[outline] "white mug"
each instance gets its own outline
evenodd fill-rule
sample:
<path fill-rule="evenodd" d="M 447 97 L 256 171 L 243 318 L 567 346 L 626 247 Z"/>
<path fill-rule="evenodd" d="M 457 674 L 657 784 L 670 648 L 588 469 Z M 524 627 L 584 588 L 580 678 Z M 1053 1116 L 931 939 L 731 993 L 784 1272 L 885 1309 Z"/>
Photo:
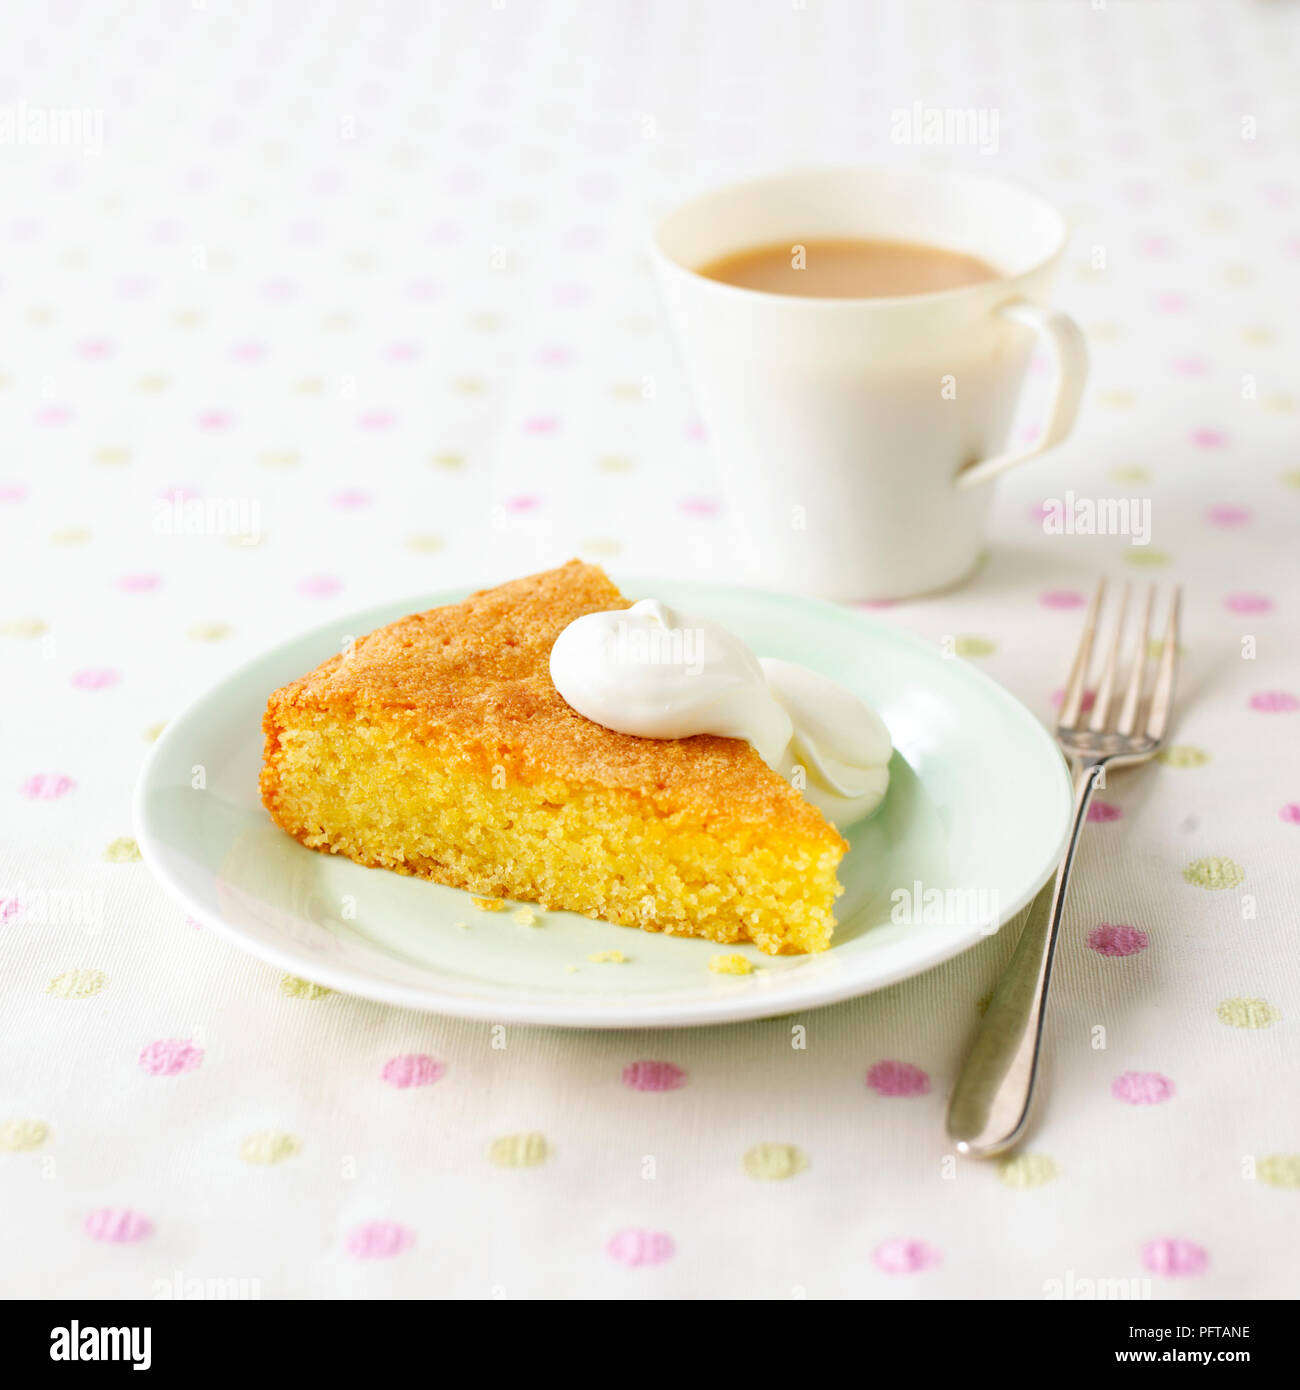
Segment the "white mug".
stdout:
<path fill-rule="evenodd" d="M 655 231 L 652 254 L 735 527 L 740 578 L 769 587 L 843 600 L 901 598 L 953 585 L 971 572 L 983 547 L 993 478 L 1062 440 L 1073 426 L 1088 368 L 1083 335 L 1071 318 L 1045 305 L 1068 237 L 1064 219 L 1049 203 L 1011 185 L 972 176 L 878 169 L 806 172 L 749 181 L 706 194 L 671 211 Z M 730 253 L 775 244 L 801 245 L 817 238 L 856 238 L 919 242 L 975 255 L 1000 273 L 997 279 L 953 290 L 888 298 L 831 299 L 768 293 L 720 283 L 697 271 Z M 1026 448 L 1006 450 L 1007 436 L 1036 335 L 1054 357 L 1055 385 L 1044 425 Z"/>

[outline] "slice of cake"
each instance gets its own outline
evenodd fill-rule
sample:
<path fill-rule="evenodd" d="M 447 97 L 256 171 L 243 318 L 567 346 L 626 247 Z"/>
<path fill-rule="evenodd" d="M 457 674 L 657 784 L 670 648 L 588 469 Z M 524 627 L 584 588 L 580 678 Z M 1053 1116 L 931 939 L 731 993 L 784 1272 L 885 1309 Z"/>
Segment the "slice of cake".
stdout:
<path fill-rule="evenodd" d="M 514 897 L 650 930 L 732 943 L 749 940 L 768 953 L 821 951 L 832 936 L 837 864 L 848 846 L 827 820 L 743 741 L 706 735 L 664 741 L 615 733 L 581 716 L 560 697 L 549 674 L 549 653 L 560 632 L 579 616 L 629 606 L 601 568 L 577 562 L 475 594 L 462 602 L 412 615 L 361 638 L 352 649 L 271 695 L 266 712 L 262 799 L 275 822 L 306 846 L 493 897 Z"/>

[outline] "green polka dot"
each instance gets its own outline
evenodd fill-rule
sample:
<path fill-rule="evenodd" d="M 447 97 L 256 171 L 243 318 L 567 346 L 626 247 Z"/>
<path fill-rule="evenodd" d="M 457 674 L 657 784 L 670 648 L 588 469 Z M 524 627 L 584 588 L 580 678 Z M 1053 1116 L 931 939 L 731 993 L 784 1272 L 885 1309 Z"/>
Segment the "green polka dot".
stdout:
<path fill-rule="evenodd" d="M 610 394 L 616 399 L 628 401 L 639 400 L 642 396 L 642 387 L 636 383 L 623 382 L 616 383 L 610 387 Z"/>
<path fill-rule="evenodd" d="M 489 1150 L 489 1160 L 496 1166 L 506 1168 L 525 1168 L 539 1165 L 547 1159 L 550 1151 L 545 1137 L 536 1131 L 502 1136 L 493 1141 Z"/>
<path fill-rule="evenodd" d="M 1281 1017 L 1280 1011 L 1262 999 L 1237 996 L 1223 1000 L 1218 1006 L 1216 1012 L 1220 1021 L 1229 1026 L 1245 1029 L 1260 1029 L 1269 1027 Z"/>
<path fill-rule="evenodd" d="M 1141 568 L 1153 568 L 1165 566 L 1171 561 L 1168 553 L 1148 547 L 1138 547 L 1130 546 L 1125 549 L 1123 558 L 1128 564 Z"/>
<path fill-rule="evenodd" d="M 44 1121 L 30 1119 L 12 1119 L 0 1124 L 0 1152 L 13 1153 L 29 1151 L 39 1148 L 48 1139 L 49 1127 Z"/>
<path fill-rule="evenodd" d="M 1089 338 L 1096 341 L 1116 341 L 1124 334 L 1120 325 L 1112 321 L 1102 321 L 1089 324 L 1086 331 Z"/>
<path fill-rule="evenodd" d="M 406 548 L 414 552 L 424 554 L 432 554 L 441 551 L 444 547 L 443 537 L 430 533 L 416 533 L 407 537 L 405 541 Z"/>
<path fill-rule="evenodd" d="M 465 395 L 474 395 L 481 394 L 485 389 L 485 384 L 480 378 L 463 377 L 452 381 L 452 389 L 455 393 Z"/>
<path fill-rule="evenodd" d="M 612 556 L 621 552 L 621 543 L 615 539 L 603 537 L 595 537 L 584 541 L 581 546 L 581 550 L 585 553 L 600 556 Z"/>
<path fill-rule="evenodd" d="M 1267 1155 L 1259 1160 L 1256 1169 L 1257 1179 L 1273 1187 L 1293 1189 L 1300 1188 L 1300 1154 Z"/>
<path fill-rule="evenodd" d="M 222 640 L 232 631 L 228 624 L 217 622 L 195 624 L 188 629 L 187 635 L 191 640 L 212 642 Z"/>
<path fill-rule="evenodd" d="M 1275 340 L 1275 336 L 1272 330 L 1263 326 L 1250 326 L 1243 330 L 1242 337 L 1247 344 L 1257 346 L 1271 346 Z"/>
<path fill-rule="evenodd" d="M 1200 748 L 1190 745 L 1174 745 L 1160 751 L 1157 755 L 1157 761 L 1166 766 L 1182 769 L 1192 769 L 1202 767 L 1211 761 L 1210 755 Z"/>
<path fill-rule="evenodd" d="M 964 658 L 977 658 L 992 655 L 996 650 L 996 644 L 988 638 L 972 635 L 959 635 L 954 640 L 953 650 L 957 656 Z"/>
<path fill-rule="evenodd" d="M 92 537 L 89 529 L 82 527 L 68 527 L 53 532 L 50 536 L 50 542 L 55 545 L 66 546 L 85 544 Z"/>
<path fill-rule="evenodd" d="M 469 321 L 471 327 L 478 331 L 487 332 L 493 332 L 499 329 L 501 325 L 501 319 L 497 314 L 482 312 L 471 315 Z"/>
<path fill-rule="evenodd" d="M 286 1131 L 268 1130 L 247 1135 L 240 1143 L 239 1156 L 242 1161 L 249 1164 L 268 1166 L 278 1164 L 297 1155 L 302 1149 L 301 1140 L 295 1135 Z"/>
<path fill-rule="evenodd" d="M 462 454 L 448 451 L 434 453 L 430 459 L 430 463 L 436 467 L 447 470 L 457 470 L 463 467 L 466 461 Z"/>
<path fill-rule="evenodd" d="M 296 389 L 300 394 L 309 395 L 319 395 L 325 388 L 325 382 L 319 378 L 307 378 L 299 381 Z"/>
<path fill-rule="evenodd" d="M 1151 476 L 1150 470 L 1140 465 L 1126 465 L 1113 468 L 1109 472 L 1109 476 L 1113 481 L 1125 483 L 1143 483 L 1149 481 Z"/>
<path fill-rule="evenodd" d="M 1291 488 L 1300 489 L 1300 469 L 1294 469 L 1283 472 L 1280 476 L 1283 484 Z"/>
<path fill-rule="evenodd" d="M 30 638 L 39 636 L 47 632 L 47 626 L 42 620 L 33 618 L 11 620 L 0 624 L 0 635 L 23 638 Z"/>
<path fill-rule="evenodd" d="M 1294 397 L 1286 395 L 1270 395 L 1263 398 L 1261 403 L 1265 409 L 1279 413 L 1292 413 L 1296 408 L 1296 401 Z"/>
<path fill-rule="evenodd" d="M 330 989 L 289 973 L 280 976 L 279 991 L 287 997 L 314 1000 L 322 998 L 332 993 Z"/>
<path fill-rule="evenodd" d="M 132 457 L 130 451 L 124 448 L 116 446 L 104 446 L 97 450 L 95 457 L 95 461 L 102 465 L 109 466 L 121 466 L 130 462 Z"/>
<path fill-rule="evenodd" d="M 151 374 L 140 378 L 137 383 L 137 389 L 146 393 L 160 393 L 166 390 L 170 384 L 169 378 L 160 374 Z"/>
<path fill-rule="evenodd" d="M 998 1179 L 1004 1186 L 1014 1189 L 1027 1189 L 1041 1187 L 1055 1180 L 1060 1175 L 1058 1165 L 1049 1155 L 1034 1153 L 1025 1153 L 1003 1160 L 998 1164 L 997 1173 Z"/>
<path fill-rule="evenodd" d="M 1222 890 L 1236 887 L 1244 880 L 1245 870 L 1238 863 L 1223 857 L 1209 857 L 1191 863 L 1183 871 L 1183 877 L 1187 883 L 1209 890 Z"/>
<path fill-rule="evenodd" d="M 92 969 L 77 969 L 62 973 L 51 979 L 46 988 L 46 993 L 57 998 L 74 1000 L 90 997 L 100 992 L 108 980 L 104 972 Z"/>
<path fill-rule="evenodd" d="M 634 467 L 633 461 L 625 456 L 615 455 L 604 456 L 597 460 L 597 467 L 604 472 L 614 474 L 620 474 L 632 471 Z"/>
<path fill-rule="evenodd" d="M 752 1179 L 768 1181 L 784 1180 L 793 1177 L 806 1170 L 809 1165 L 806 1156 L 794 1145 L 779 1143 L 761 1143 L 750 1148 L 743 1157 L 743 1168 L 746 1175 Z"/>
<path fill-rule="evenodd" d="M 1120 389 L 1098 391 L 1096 400 L 1099 405 L 1110 408 L 1127 409 L 1134 405 L 1136 398 L 1132 391 Z"/>
<path fill-rule="evenodd" d="M 141 853 L 135 838 L 124 836 L 115 839 L 106 846 L 102 856 L 104 860 L 113 863 L 131 863 L 140 861 Z"/>
<path fill-rule="evenodd" d="M 151 725 L 145 730 L 144 737 L 148 742 L 154 742 L 159 738 L 166 727 L 166 721 L 162 721 Z"/>
<path fill-rule="evenodd" d="M 259 460 L 260 464 L 264 467 L 273 468 L 287 468 L 296 467 L 300 462 L 300 457 L 297 452 L 290 450 L 274 450 L 262 453 Z M 299 390 L 303 391 L 307 383 L 299 383 Z"/>
<path fill-rule="evenodd" d="M 1156 638 L 1149 641 L 1147 650 L 1149 660 L 1158 662 L 1164 653 L 1164 640 Z M 1180 661 L 1186 656 L 1186 647 L 1180 643 L 1175 650 Z"/>

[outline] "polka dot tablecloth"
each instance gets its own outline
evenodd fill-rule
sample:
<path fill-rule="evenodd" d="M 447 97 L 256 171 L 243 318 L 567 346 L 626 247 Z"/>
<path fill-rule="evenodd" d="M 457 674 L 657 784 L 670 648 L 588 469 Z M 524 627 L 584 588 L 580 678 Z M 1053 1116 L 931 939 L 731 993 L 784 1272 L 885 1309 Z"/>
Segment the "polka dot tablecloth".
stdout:
<path fill-rule="evenodd" d="M 1294 1293 L 1300 1185 L 1300 773 L 1298 356 L 1300 15 L 1287 4 L 655 4 L 158 4 L 28 6 L 11 16 L 0 64 L 0 295 L 6 328 L 0 355 L 0 828 L 0 1176 L 6 1220 L 0 1278 L 9 1295 L 249 1296 L 1086 1297 L 1098 1288 L 1186 1298 Z M 957 1162 L 943 1139 L 944 1099 L 1013 940 L 1010 931 L 912 982 L 804 1017 L 698 1031 L 623 1034 L 493 1029 L 353 1000 L 258 964 L 183 917 L 148 876 L 131 835 L 130 789 L 151 738 L 189 699 L 247 657 L 299 630 L 391 597 L 522 574 L 579 554 L 627 573 L 726 577 L 726 503 L 657 310 L 643 249 L 647 220 L 690 192 L 752 171 L 868 162 L 969 169 L 1025 181 L 1061 203 L 1076 229 L 1058 297 L 1088 331 L 1094 364 L 1081 424 L 1069 444 L 1004 481 L 988 561 L 965 588 L 881 615 L 966 657 L 1047 717 L 1097 576 L 1186 583 L 1181 716 L 1159 764 L 1112 778 L 1084 838 L 1047 1029 L 1046 1108 L 1024 1151 L 999 1165 Z M 1147 534 L 1090 535 L 1079 502 L 1128 498 Z M 969 111 L 977 139 L 928 142 L 926 112 Z M 1016 432 L 1032 430 L 1038 373 Z"/>

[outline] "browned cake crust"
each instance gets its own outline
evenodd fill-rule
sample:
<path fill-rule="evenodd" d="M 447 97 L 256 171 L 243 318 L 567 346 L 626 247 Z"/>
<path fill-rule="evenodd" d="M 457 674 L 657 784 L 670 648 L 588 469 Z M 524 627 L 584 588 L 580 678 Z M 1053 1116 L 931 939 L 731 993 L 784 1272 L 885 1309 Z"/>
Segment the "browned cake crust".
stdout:
<path fill-rule="evenodd" d="M 404 738 L 428 745 L 452 745 L 483 777 L 502 772 L 509 781 L 535 785 L 556 777 L 574 788 L 618 788 L 643 798 L 662 816 L 687 809 L 718 828 L 745 823 L 801 838 L 824 840 L 830 830 L 824 818 L 743 741 L 705 735 L 679 740 L 647 739 L 611 732 L 577 714 L 558 693 L 549 674 L 550 650 L 562 630 L 579 616 L 631 606 L 600 568 L 575 559 L 561 567 L 473 594 L 464 601 L 405 617 L 360 639 L 350 654 L 335 657 L 271 695 L 262 725 L 267 739 L 260 789 L 268 812 L 293 834 L 299 831 L 277 815 L 277 753 L 283 728 L 293 723 L 296 711 L 327 708 L 345 716 L 391 719 Z"/>

